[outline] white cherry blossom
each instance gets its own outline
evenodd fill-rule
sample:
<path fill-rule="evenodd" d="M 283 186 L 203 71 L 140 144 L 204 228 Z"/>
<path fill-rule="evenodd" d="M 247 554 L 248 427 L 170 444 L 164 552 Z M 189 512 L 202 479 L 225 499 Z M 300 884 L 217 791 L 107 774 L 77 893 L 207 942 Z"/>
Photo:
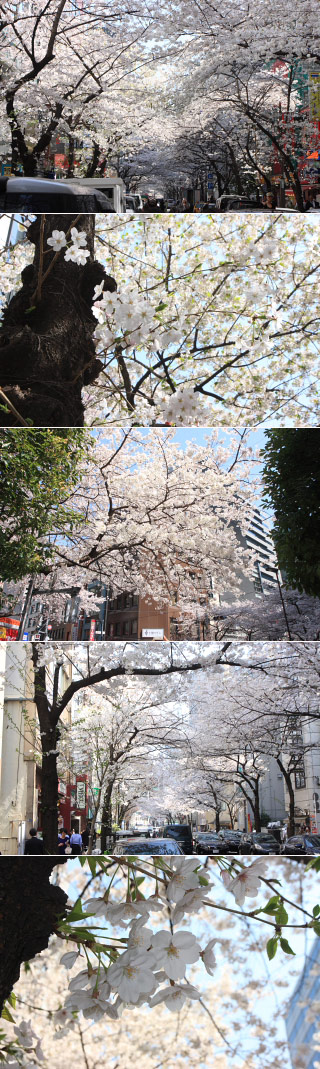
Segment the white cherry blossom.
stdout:
<path fill-rule="evenodd" d="M 260 877 L 265 868 L 265 860 L 259 859 L 243 869 L 241 872 L 234 876 L 226 872 L 222 872 L 222 878 L 225 888 L 232 892 L 238 905 L 242 907 L 245 897 L 256 898 L 261 885 Z"/>
<path fill-rule="evenodd" d="M 168 977 L 173 980 L 177 980 L 183 978 L 185 974 L 186 965 L 194 963 L 199 959 L 200 949 L 195 936 L 190 932 L 179 931 L 173 934 L 164 930 L 160 930 L 152 937 L 152 947 L 155 951 L 157 964 L 163 969 Z"/>
<path fill-rule="evenodd" d="M 112 988 L 118 992 L 121 999 L 125 1002 L 132 1003 L 136 1003 L 141 995 L 147 995 L 151 994 L 155 991 L 157 984 L 151 967 L 153 964 L 153 955 L 143 951 L 133 954 L 131 950 L 127 950 L 108 969 L 108 979 Z"/>

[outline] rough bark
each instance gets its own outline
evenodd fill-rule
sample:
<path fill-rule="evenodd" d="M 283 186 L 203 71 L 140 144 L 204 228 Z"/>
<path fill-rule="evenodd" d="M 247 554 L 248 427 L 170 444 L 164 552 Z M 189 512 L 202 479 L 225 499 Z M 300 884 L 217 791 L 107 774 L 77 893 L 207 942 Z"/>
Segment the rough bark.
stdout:
<path fill-rule="evenodd" d="M 106 274 L 102 265 L 94 261 L 94 215 L 83 215 L 79 217 L 50 215 L 37 218 L 28 230 L 28 236 L 35 246 L 34 262 L 22 271 L 22 287 L 14 296 L 5 310 L 0 333 L 0 383 L 10 401 L 21 416 L 36 426 L 82 426 L 84 421 L 82 388 L 96 379 L 102 368 L 101 362 L 96 359 L 93 333 L 97 324 L 91 309 L 94 288 L 104 280 L 105 290 L 116 291 L 116 281 Z M 73 225 L 86 233 L 90 257 L 84 267 L 64 260 L 63 252 L 58 255 L 48 276 L 39 288 L 41 252 L 41 219 L 43 223 L 43 247 L 44 253 L 42 275 L 47 271 L 55 256 L 46 241 L 54 229 L 67 231 Z M 0 411 L 0 423 L 3 427 L 17 425 L 14 415 Z"/>
<path fill-rule="evenodd" d="M 58 918 L 66 912 L 67 895 L 60 887 L 50 884 L 49 879 L 56 862 L 40 856 L 21 858 L 1 858 L 0 867 L 0 1015 L 4 1002 L 9 996 L 15 983 L 19 978 L 21 964 L 33 958 L 48 946 L 49 937 L 56 931 Z M 61 859 L 59 863 L 65 863 L 66 859 Z"/>
<path fill-rule="evenodd" d="M 107 839 L 110 839 L 112 835 L 112 796 L 113 784 L 107 788 L 104 797 L 103 808 L 101 822 L 101 846 L 100 844 L 101 853 L 105 853 L 107 846 Z"/>

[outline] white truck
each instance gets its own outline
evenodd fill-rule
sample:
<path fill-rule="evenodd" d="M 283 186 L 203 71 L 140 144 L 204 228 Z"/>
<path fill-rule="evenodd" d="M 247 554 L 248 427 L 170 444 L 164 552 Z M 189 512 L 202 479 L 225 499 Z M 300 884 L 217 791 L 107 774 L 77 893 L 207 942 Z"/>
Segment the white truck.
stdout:
<path fill-rule="evenodd" d="M 118 177 L 102 177 L 97 176 L 92 178 L 83 177 L 64 180 L 75 186 L 85 185 L 86 189 L 90 188 L 98 190 L 108 198 L 115 213 L 122 214 L 126 212 L 126 201 L 125 197 L 126 193 L 125 185 L 122 179 Z"/>

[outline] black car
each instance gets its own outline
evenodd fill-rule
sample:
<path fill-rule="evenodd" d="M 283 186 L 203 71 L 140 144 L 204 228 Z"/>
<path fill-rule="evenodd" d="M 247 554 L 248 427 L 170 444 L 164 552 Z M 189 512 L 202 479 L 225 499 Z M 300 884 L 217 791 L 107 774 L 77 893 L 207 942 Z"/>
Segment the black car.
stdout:
<path fill-rule="evenodd" d="M 218 833 L 210 832 L 205 832 L 201 833 L 198 833 L 194 841 L 194 849 L 196 854 L 212 856 L 222 854 L 223 852 L 221 843 L 221 839 Z"/>
<path fill-rule="evenodd" d="M 241 837 L 239 847 L 239 854 L 280 854 L 280 844 L 271 832 L 253 832 L 251 833 L 244 833 Z"/>
<path fill-rule="evenodd" d="M 129 838 L 116 843 L 113 853 L 116 856 L 127 855 L 132 856 L 147 855 L 151 856 L 174 855 L 182 855 L 183 851 L 178 844 L 173 839 L 157 838 Z"/>
<path fill-rule="evenodd" d="M 189 855 L 193 854 L 193 844 L 191 828 L 188 824 L 169 824 L 163 828 L 163 832 L 162 833 L 164 838 L 170 838 L 175 840 L 179 845 L 183 853 Z"/>
<path fill-rule="evenodd" d="M 302 856 L 306 857 L 311 856 L 316 856 L 320 855 L 320 835 L 307 832 L 290 838 L 282 845 L 281 854 L 292 857 L 298 856 Z"/>
<path fill-rule="evenodd" d="M 0 209 L 7 211 L 15 211 L 21 214 L 55 213 L 66 214 L 71 212 L 89 214 L 113 212 L 113 207 L 109 199 L 97 189 L 65 182 L 51 179 L 8 176 L 0 178 Z"/>
<path fill-rule="evenodd" d="M 221 841 L 221 847 L 220 852 L 223 854 L 228 853 L 235 854 L 239 853 L 239 844 L 242 836 L 241 832 L 230 829 L 222 829 L 219 833 L 220 843 Z"/>

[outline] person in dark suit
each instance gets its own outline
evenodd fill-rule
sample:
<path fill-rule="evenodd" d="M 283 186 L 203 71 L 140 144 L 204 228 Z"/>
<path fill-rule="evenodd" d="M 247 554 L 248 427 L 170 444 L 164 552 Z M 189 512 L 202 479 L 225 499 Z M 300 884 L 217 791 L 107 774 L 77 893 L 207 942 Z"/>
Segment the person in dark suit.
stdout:
<path fill-rule="evenodd" d="M 37 854 L 43 854 L 45 853 L 43 840 L 37 837 L 37 831 L 35 828 L 31 828 L 29 833 L 30 837 L 25 844 L 24 855 Z"/>

